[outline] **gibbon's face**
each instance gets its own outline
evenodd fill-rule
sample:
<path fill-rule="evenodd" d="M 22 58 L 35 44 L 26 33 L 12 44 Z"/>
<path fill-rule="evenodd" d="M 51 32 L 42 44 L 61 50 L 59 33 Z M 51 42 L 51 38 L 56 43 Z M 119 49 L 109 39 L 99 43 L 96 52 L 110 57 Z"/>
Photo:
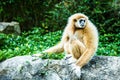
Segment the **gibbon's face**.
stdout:
<path fill-rule="evenodd" d="M 75 19 L 75 26 L 78 28 L 84 28 L 86 25 L 86 18 L 78 18 L 80 19 Z"/>

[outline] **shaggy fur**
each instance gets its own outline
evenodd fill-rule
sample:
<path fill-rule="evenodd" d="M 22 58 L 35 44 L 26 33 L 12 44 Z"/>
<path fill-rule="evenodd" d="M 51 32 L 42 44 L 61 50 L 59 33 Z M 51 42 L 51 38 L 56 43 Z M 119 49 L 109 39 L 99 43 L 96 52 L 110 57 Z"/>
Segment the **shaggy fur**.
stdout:
<path fill-rule="evenodd" d="M 64 30 L 62 38 L 59 44 L 52 47 L 42 52 L 49 53 L 56 53 L 65 51 L 67 54 L 71 54 L 74 59 L 76 59 L 76 66 L 77 64 L 80 68 L 84 66 L 92 57 L 96 51 L 98 46 L 98 32 L 94 24 L 89 20 L 87 16 L 81 13 L 76 13 L 69 17 L 67 25 Z M 83 18 L 85 21 L 84 26 L 81 27 L 79 24 L 80 20 L 81 19 Z"/>

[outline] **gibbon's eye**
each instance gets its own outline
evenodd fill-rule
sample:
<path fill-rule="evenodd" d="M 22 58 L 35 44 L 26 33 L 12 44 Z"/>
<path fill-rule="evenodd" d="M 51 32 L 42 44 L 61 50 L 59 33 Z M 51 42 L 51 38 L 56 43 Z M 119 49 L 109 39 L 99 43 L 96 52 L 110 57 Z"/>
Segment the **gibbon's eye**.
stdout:
<path fill-rule="evenodd" d="M 76 18 L 75 20 L 74 18 L 74 22 L 77 22 Z"/>
<path fill-rule="evenodd" d="M 79 22 L 81 23 L 86 21 L 84 19 L 80 19 Z"/>

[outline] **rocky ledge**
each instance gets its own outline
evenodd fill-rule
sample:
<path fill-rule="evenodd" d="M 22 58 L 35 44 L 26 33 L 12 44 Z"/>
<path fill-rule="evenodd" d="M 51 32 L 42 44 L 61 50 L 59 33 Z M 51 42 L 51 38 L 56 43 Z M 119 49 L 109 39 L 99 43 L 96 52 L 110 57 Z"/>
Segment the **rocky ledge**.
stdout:
<path fill-rule="evenodd" d="M 74 70 L 71 70 L 70 65 L 66 64 L 67 63 L 63 60 L 55 60 L 43 59 L 37 58 L 30 56 L 18 56 L 7 60 L 0 63 L 0 80 L 79 80 L 79 79 L 80 78 L 80 80 L 116 80 L 120 80 L 120 57 L 116 57 L 98 56 L 94 56 L 92 60 L 86 65 L 81 69 L 81 76 L 82 77 L 78 77 L 74 74 Z"/>

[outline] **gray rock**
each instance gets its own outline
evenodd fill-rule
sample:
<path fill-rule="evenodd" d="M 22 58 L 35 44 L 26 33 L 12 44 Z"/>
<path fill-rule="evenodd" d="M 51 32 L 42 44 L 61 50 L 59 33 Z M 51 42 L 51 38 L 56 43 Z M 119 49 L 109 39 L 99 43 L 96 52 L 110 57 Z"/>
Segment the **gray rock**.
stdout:
<path fill-rule="evenodd" d="M 0 22 L 0 32 L 3 33 L 8 33 L 6 34 L 10 33 L 19 34 L 21 33 L 20 27 L 18 22 Z"/>
<path fill-rule="evenodd" d="M 15 57 L 7 60 L 1 63 L 0 64 L 0 80 L 76 80 L 80 79 L 72 72 L 74 70 L 71 70 L 69 64 L 68 66 L 64 60 L 47 60 L 49 59 L 43 60 L 41 59 L 36 57 L 26 56 L 17 56 L 19 57 Z"/>
<path fill-rule="evenodd" d="M 73 70 L 71 70 L 70 66 L 63 60 L 52 60 L 46 59 L 44 60 L 36 57 L 26 56 L 20 56 L 12 58 L 0 63 L 0 80 L 79 80 L 77 76 L 75 75 Z M 81 72 L 81 76 L 80 80 L 120 80 L 120 58 L 118 57 L 112 57 L 98 56 L 94 56 L 92 60 L 86 65 L 83 67 Z"/>
<path fill-rule="evenodd" d="M 81 76 L 81 80 L 120 80 L 120 57 L 110 57 L 104 56 L 100 56 L 98 57 L 93 57 L 93 58 L 87 65 L 82 68 Z"/>

